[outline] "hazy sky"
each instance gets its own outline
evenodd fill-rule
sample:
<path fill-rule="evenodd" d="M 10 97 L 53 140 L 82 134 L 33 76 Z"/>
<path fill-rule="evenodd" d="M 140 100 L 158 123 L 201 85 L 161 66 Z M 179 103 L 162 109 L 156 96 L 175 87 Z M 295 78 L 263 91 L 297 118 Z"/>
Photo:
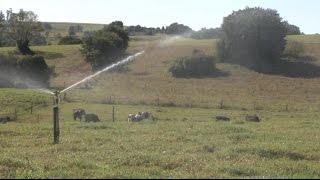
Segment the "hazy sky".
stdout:
<path fill-rule="evenodd" d="M 5 11 L 11 7 L 14 12 L 18 12 L 22 7 L 25 10 L 32 11 L 39 16 L 39 21 L 58 22 L 74 22 L 107 24 L 113 21 L 118 20 L 122 21 L 125 25 L 138 25 L 149 27 L 158 27 L 167 26 L 175 22 L 189 26 L 194 30 L 198 30 L 203 27 L 210 28 L 220 27 L 224 17 L 228 15 L 234 10 L 244 9 L 246 6 L 253 7 L 258 6 L 266 8 L 276 9 L 282 18 L 290 23 L 298 26 L 302 32 L 307 34 L 320 33 L 320 23 L 317 22 L 320 17 L 320 0 L 49 0 L 0 0 L 0 10 Z"/>

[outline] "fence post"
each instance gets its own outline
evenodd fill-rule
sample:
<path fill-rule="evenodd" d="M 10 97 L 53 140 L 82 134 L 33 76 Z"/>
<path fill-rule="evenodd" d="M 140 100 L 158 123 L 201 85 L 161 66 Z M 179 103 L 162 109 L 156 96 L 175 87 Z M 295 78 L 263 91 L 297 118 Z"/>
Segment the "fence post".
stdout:
<path fill-rule="evenodd" d="M 14 113 L 14 120 L 17 120 L 17 115 L 18 111 L 17 113 L 17 108 L 15 108 Z"/>
<path fill-rule="evenodd" d="M 113 108 L 112 115 L 113 123 L 115 119 L 114 118 L 114 105 Z"/>
<path fill-rule="evenodd" d="M 59 144 L 59 133 L 60 135 L 59 128 L 59 108 L 56 106 L 57 107 L 53 107 L 53 111 L 54 117 L 53 116 L 54 124 L 54 144 Z"/>
<path fill-rule="evenodd" d="M 32 100 L 30 110 L 30 114 L 33 114 L 33 102 Z"/>
<path fill-rule="evenodd" d="M 223 98 L 220 103 L 220 109 L 223 109 Z"/>

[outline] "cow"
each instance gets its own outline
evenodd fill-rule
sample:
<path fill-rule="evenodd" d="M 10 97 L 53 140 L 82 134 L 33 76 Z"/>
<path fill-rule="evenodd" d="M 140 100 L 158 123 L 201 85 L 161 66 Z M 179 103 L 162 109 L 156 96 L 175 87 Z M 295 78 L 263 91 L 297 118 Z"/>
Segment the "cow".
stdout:
<path fill-rule="evenodd" d="M 140 121 L 144 118 L 139 114 L 136 114 L 134 117 L 133 121 Z"/>
<path fill-rule="evenodd" d="M 153 120 L 154 120 L 154 119 L 153 115 L 149 112 L 138 112 L 138 114 L 129 114 L 128 117 L 128 122 L 136 122 L 140 121 L 144 119 L 147 119 L 151 116 Z"/>
<path fill-rule="evenodd" d="M 0 122 L 5 123 L 10 121 L 10 117 L 6 116 L 7 117 L 2 117 L 0 118 Z"/>
<path fill-rule="evenodd" d="M 91 113 L 92 114 L 85 114 L 85 122 L 100 122 L 100 121 L 99 117 L 95 114 Z"/>
<path fill-rule="evenodd" d="M 230 118 L 223 116 L 216 116 L 216 121 L 230 121 Z"/>
<path fill-rule="evenodd" d="M 152 114 L 149 112 L 140 112 L 137 114 L 142 115 L 140 116 L 144 119 L 148 119 Z"/>
<path fill-rule="evenodd" d="M 129 114 L 128 117 L 128 122 L 133 121 L 133 120 L 135 116 L 135 114 Z"/>
<path fill-rule="evenodd" d="M 246 121 L 256 122 L 260 122 L 260 118 L 258 116 L 254 115 L 252 116 L 246 115 L 246 119 L 245 117 Z"/>
<path fill-rule="evenodd" d="M 79 118 L 81 122 L 83 116 L 86 114 L 84 109 L 73 109 L 73 116 L 75 121 L 78 117 Z"/>

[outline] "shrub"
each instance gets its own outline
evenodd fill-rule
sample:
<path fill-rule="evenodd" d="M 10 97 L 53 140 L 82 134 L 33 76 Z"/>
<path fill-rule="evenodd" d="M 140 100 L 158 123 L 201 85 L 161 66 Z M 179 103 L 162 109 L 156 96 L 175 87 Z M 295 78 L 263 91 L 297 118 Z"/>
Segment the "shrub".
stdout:
<path fill-rule="evenodd" d="M 116 61 L 120 58 L 123 57 L 124 53 L 128 46 L 129 37 L 128 32 L 124 29 L 122 21 L 116 21 L 106 26 L 102 29 L 91 33 L 92 34 L 87 34 L 85 38 L 83 38 L 83 42 L 81 52 L 85 55 L 85 60 L 91 64 L 93 71 L 98 70 Z"/>
<path fill-rule="evenodd" d="M 22 79 L 29 80 L 33 80 L 31 81 L 37 84 L 37 85 L 46 86 L 48 85 L 48 81 L 50 77 L 51 71 L 51 70 L 46 63 L 43 57 L 39 55 L 30 56 L 28 55 L 29 56 L 24 56 L 17 61 L 17 68 L 21 71 L 17 72 L 21 75 Z"/>
<path fill-rule="evenodd" d="M 174 77 L 195 77 L 206 76 L 214 74 L 216 72 L 215 63 L 215 58 L 212 56 L 208 56 L 204 54 L 204 52 L 198 50 L 194 50 L 192 56 L 190 57 L 182 57 L 177 59 L 174 63 L 169 69 L 169 73 L 170 71 Z"/>
<path fill-rule="evenodd" d="M 302 43 L 295 41 L 289 41 L 287 44 L 283 53 L 284 56 L 297 58 L 304 55 L 304 47 Z"/>
<path fill-rule="evenodd" d="M 220 54 L 220 58 L 226 58 L 232 62 L 250 67 L 259 69 L 261 64 L 268 64 L 279 61 L 282 53 L 285 47 L 286 42 L 285 38 L 287 30 L 279 14 L 276 10 L 268 9 L 264 9 L 259 7 L 251 8 L 247 7 L 242 10 L 234 11 L 228 16 L 223 19 L 222 28 L 224 35 L 221 42 L 218 47 L 218 51 L 221 50 Z"/>
<path fill-rule="evenodd" d="M 74 36 L 65 36 L 60 39 L 58 44 L 60 45 L 64 45 L 77 44 L 82 44 L 82 40 Z"/>

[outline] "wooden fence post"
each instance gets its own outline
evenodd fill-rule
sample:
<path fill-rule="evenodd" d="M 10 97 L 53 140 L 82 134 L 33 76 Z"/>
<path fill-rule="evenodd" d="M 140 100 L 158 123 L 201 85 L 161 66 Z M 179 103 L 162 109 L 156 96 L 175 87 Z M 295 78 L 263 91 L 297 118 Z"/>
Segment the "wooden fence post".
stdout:
<path fill-rule="evenodd" d="M 56 107 L 53 107 L 53 113 L 54 117 L 53 115 L 54 125 L 54 144 L 59 144 L 59 133 L 60 135 L 59 126 L 59 109 L 56 105 Z"/>
<path fill-rule="evenodd" d="M 113 105 L 112 118 L 114 123 L 115 118 L 114 120 L 114 109 L 115 109 Z"/>
<path fill-rule="evenodd" d="M 223 109 L 223 100 L 221 100 L 220 105 L 220 109 Z"/>
<path fill-rule="evenodd" d="M 18 114 L 17 108 L 15 108 L 14 113 L 14 120 L 17 120 L 17 112 Z"/>
<path fill-rule="evenodd" d="M 33 114 L 33 102 L 32 100 L 30 110 L 30 114 Z"/>

